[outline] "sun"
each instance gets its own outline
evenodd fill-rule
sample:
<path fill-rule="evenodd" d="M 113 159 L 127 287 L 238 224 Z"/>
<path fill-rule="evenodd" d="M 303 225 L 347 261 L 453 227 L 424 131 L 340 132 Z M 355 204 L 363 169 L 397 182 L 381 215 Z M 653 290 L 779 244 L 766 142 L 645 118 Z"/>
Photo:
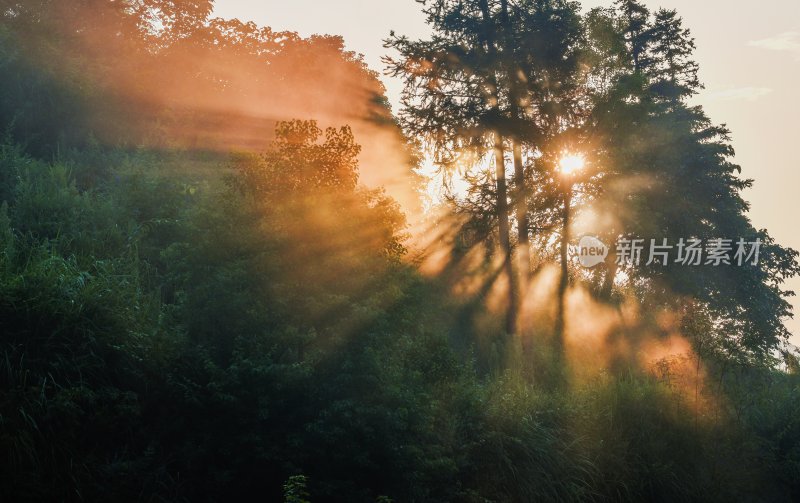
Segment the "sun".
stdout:
<path fill-rule="evenodd" d="M 570 175 L 580 171 L 585 167 L 585 157 L 581 154 L 564 154 L 559 161 L 559 171 L 563 174 Z"/>

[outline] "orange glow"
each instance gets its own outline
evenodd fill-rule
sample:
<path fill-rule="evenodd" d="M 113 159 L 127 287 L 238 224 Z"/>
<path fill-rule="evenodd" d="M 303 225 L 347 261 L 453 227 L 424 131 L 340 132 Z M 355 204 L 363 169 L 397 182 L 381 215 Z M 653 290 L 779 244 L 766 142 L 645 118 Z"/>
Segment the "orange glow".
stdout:
<path fill-rule="evenodd" d="M 565 175 L 571 175 L 581 171 L 584 169 L 586 161 L 584 155 L 580 154 L 573 154 L 567 153 L 560 158 L 559 165 L 559 171 Z"/>

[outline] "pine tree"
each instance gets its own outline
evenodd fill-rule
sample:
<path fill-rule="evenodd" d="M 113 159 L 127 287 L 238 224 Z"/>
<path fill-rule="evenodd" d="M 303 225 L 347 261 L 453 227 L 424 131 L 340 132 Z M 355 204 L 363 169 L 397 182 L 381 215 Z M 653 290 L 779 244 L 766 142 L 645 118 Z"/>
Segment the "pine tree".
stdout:
<path fill-rule="evenodd" d="M 686 100 L 702 87 L 697 76 L 697 64 L 692 58 L 694 42 L 674 11 L 661 10 L 651 18 L 644 7 L 634 1 L 619 1 L 616 14 L 621 35 L 626 41 L 631 70 L 618 72 L 606 90 L 597 95 L 590 125 L 598 144 L 596 150 L 599 163 L 606 167 L 595 208 L 615 217 L 606 237 L 613 241 L 620 235 L 664 239 L 676 244 L 680 238 L 760 240 L 764 245 L 761 264 L 749 267 L 688 267 L 672 264 L 662 267 L 626 267 L 627 278 L 642 299 L 659 298 L 659 292 L 667 291 L 705 303 L 715 318 L 719 334 L 730 342 L 729 346 L 745 353 L 763 355 L 775 348 L 789 335 L 781 320 L 790 315 L 787 293 L 781 286 L 786 279 L 798 274 L 797 252 L 777 245 L 767 232 L 754 229 L 746 214 L 749 206 L 740 193 L 752 185 L 752 181 L 740 177 L 740 168 L 732 162 L 733 150 L 728 129 L 712 124 L 701 107 L 687 105 Z M 612 263 L 607 269 L 603 290 L 607 298 L 617 277 L 617 265 Z"/>
<path fill-rule="evenodd" d="M 487 207 L 482 177 L 474 178 L 474 193 L 481 199 L 469 203 L 467 211 L 479 220 L 485 220 L 485 211 L 492 211 L 504 260 L 505 275 L 509 278 L 507 331 L 514 334 L 518 299 L 517 273 L 511 259 L 516 244 L 519 278 L 525 279 L 530 273 L 530 181 L 525 164 L 525 153 L 529 162 L 552 136 L 558 134 L 579 101 L 578 84 L 580 50 L 582 35 L 577 5 L 566 1 L 527 0 L 519 2 L 480 0 L 465 1 L 439 0 L 425 4 L 429 22 L 437 32 L 431 40 L 414 42 L 394 36 L 387 45 L 400 51 L 401 60 L 387 60 L 394 75 L 403 77 L 406 81 L 403 118 L 405 128 L 410 135 L 422 138 L 442 166 L 452 171 L 460 164 L 474 164 L 486 160 L 487 154 L 494 159 L 494 190 L 492 208 Z M 510 151 L 514 182 L 509 184 L 506 175 L 506 154 Z M 517 228 L 516 243 L 511 240 L 511 207 Z"/>
<path fill-rule="evenodd" d="M 650 41 L 649 10 L 642 3 L 637 0 L 616 0 L 615 6 L 620 15 L 622 23 L 622 33 L 628 46 L 634 71 L 639 72 L 650 63 L 647 58 L 647 52 Z"/>
<path fill-rule="evenodd" d="M 426 4 L 425 11 L 436 33 L 429 41 L 413 41 L 393 35 L 386 44 L 400 52 L 401 60 L 387 59 L 392 75 L 405 78 L 401 122 L 409 135 L 422 139 L 426 147 L 434 153 L 437 163 L 449 171 L 482 162 L 490 153 L 494 160 L 494 218 L 497 223 L 497 237 L 503 257 L 503 270 L 508 282 L 508 310 L 506 318 L 506 331 L 510 334 L 516 333 L 516 315 L 518 300 L 510 231 L 508 193 L 505 157 L 506 146 L 502 120 L 502 107 L 509 97 L 503 85 L 498 50 L 498 13 L 489 0 L 456 1 L 452 0 L 437 0 Z"/>
<path fill-rule="evenodd" d="M 650 52 L 653 63 L 649 71 L 654 94 L 661 96 L 670 101 L 678 101 L 695 94 L 702 86 L 698 77 L 698 64 L 691 58 L 696 47 L 690 31 L 683 27 L 681 18 L 677 16 L 677 11 L 661 9 L 655 15 L 650 33 L 651 44 Z"/>

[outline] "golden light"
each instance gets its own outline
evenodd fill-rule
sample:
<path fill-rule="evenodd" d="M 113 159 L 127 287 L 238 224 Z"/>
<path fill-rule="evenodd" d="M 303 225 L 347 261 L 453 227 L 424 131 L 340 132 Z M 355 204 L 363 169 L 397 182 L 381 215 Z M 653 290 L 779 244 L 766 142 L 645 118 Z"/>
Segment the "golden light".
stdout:
<path fill-rule="evenodd" d="M 566 154 L 559 160 L 559 171 L 563 174 L 570 175 L 582 170 L 585 166 L 585 156 L 578 154 Z"/>

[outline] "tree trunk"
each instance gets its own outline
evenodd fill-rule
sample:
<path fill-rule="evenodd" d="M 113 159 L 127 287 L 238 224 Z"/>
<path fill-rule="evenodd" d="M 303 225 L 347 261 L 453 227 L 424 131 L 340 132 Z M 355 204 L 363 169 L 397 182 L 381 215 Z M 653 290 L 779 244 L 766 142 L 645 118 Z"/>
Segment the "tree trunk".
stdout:
<path fill-rule="evenodd" d="M 517 331 L 518 297 L 516 276 L 514 270 L 510 231 L 507 181 L 505 171 L 503 135 L 497 131 L 494 136 L 494 148 L 496 172 L 497 206 L 498 227 L 500 244 L 503 255 L 503 268 L 508 281 L 508 307 L 505 326 L 507 334 L 515 335 Z M 497 49 L 495 45 L 495 28 L 492 24 L 491 13 L 488 0 L 481 0 L 479 4 L 486 30 L 486 41 L 488 54 L 497 60 Z M 494 106 L 494 110 L 500 117 L 499 93 L 497 92 Z M 499 92 L 496 76 L 492 71 L 489 76 L 490 81 Z"/>
<path fill-rule="evenodd" d="M 606 271 L 603 284 L 601 291 L 601 297 L 606 300 L 610 300 L 613 292 L 614 281 L 616 277 L 618 266 L 616 259 L 616 247 L 612 247 L 606 262 Z"/>
<path fill-rule="evenodd" d="M 496 172 L 497 206 L 498 227 L 500 244 L 503 255 L 503 267 L 508 280 L 508 296 L 509 304 L 506 316 L 506 332 L 510 335 L 516 334 L 517 329 L 516 325 L 518 310 L 517 282 L 514 271 L 510 233 L 507 180 L 505 170 L 503 137 L 496 132 L 494 148 Z"/>
<path fill-rule="evenodd" d="M 521 148 L 518 142 L 514 140 L 513 145 L 514 175 L 515 187 L 515 202 L 516 216 L 518 228 L 518 245 L 517 249 L 519 266 L 518 271 L 522 280 L 522 285 L 526 286 L 531 272 L 530 263 L 530 258 L 531 252 L 530 248 L 529 225 L 527 211 L 527 201 L 525 187 L 525 179 Z"/>
<path fill-rule="evenodd" d="M 512 142 L 512 149 L 514 169 L 514 204 L 518 229 L 518 241 L 517 245 L 518 263 L 518 272 L 524 288 L 530 275 L 530 260 L 531 252 L 530 248 L 529 227 L 527 212 L 527 201 L 525 187 L 525 179 L 521 145 L 519 140 L 515 138 Z M 504 58 L 505 71 L 510 93 L 510 104 L 511 120 L 520 121 L 523 117 L 521 104 L 523 92 L 519 78 L 515 70 L 515 61 Z M 509 17 L 507 0 L 501 0 L 501 13 L 505 36 L 503 42 L 507 51 L 512 52 L 513 39 L 508 35 L 512 29 Z"/>
<path fill-rule="evenodd" d="M 560 262 L 561 270 L 559 284 L 557 294 L 557 308 L 554 338 L 554 349 L 557 357 L 561 357 L 564 351 L 566 296 L 569 279 L 568 259 L 569 241 L 569 233 L 571 214 L 572 188 L 568 187 L 565 192 L 565 196 L 563 212 L 563 223 L 562 234 L 560 242 Z"/>

